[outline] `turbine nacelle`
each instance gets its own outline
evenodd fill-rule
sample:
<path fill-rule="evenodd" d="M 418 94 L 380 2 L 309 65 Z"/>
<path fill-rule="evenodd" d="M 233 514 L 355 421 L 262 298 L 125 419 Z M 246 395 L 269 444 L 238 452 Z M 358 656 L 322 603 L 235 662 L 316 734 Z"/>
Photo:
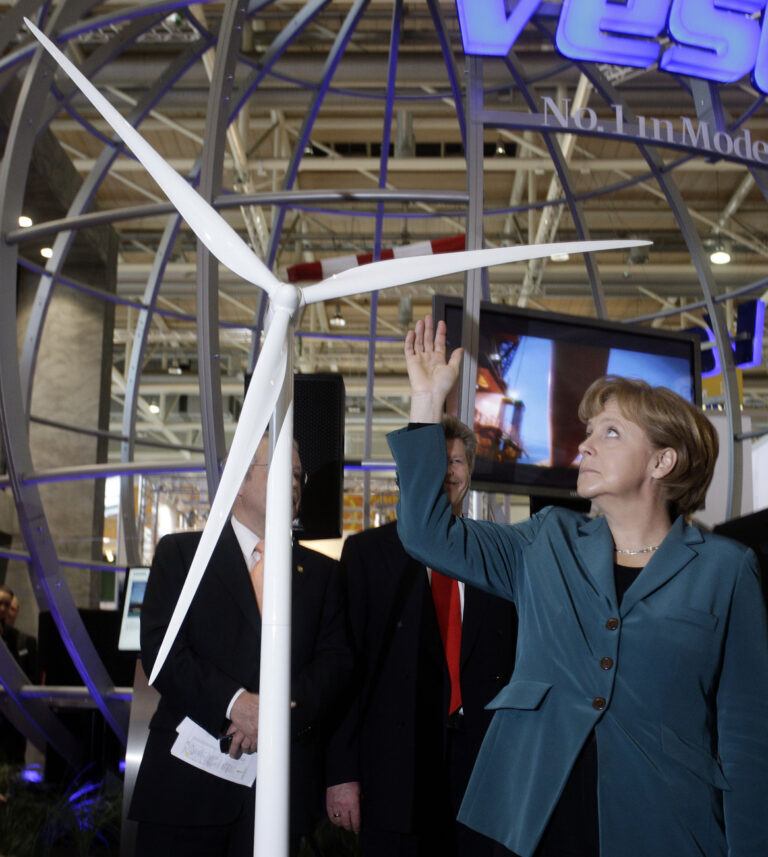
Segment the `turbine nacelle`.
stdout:
<path fill-rule="evenodd" d="M 280 282 L 275 291 L 270 296 L 270 305 L 273 312 L 282 311 L 286 312 L 292 317 L 300 307 L 304 306 L 307 302 L 304 298 L 302 290 L 298 287 L 288 283 Z"/>

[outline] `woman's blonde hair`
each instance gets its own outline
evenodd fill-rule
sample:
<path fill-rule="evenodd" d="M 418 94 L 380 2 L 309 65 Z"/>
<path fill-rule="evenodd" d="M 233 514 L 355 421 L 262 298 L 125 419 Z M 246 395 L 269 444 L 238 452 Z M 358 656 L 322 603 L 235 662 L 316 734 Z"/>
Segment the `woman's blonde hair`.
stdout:
<path fill-rule="evenodd" d="M 623 415 L 643 429 L 652 445 L 657 448 L 671 447 L 677 454 L 677 462 L 672 471 L 660 481 L 673 520 L 679 514 L 689 516 L 703 505 L 712 477 L 719 447 L 718 436 L 713 426 L 701 410 L 664 386 L 654 387 L 643 381 L 608 375 L 598 379 L 589 387 L 583 397 L 578 410 L 579 419 L 584 423 L 598 414 L 609 399 L 614 399 Z"/>

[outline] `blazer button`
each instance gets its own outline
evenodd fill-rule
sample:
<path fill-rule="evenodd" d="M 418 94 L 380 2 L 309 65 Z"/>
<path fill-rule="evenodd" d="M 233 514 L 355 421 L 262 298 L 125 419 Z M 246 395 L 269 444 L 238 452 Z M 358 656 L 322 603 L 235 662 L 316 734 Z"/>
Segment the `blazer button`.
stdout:
<path fill-rule="evenodd" d="M 593 708 L 600 711 L 604 710 L 606 706 L 606 699 L 602 697 L 596 697 L 593 699 L 592 706 Z"/>
<path fill-rule="evenodd" d="M 612 617 L 606 621 L 605 626 L 607 629 L 612 631 L 617 629 L 619 626 L 619 622 L 617 618 Z"/>
<path fill-rule="evenodd" d="M 609 657 L 603 657 L 600 661 L 600 667 L 604 670 L 610 670 L 613 666 L 613 659 Z"/>

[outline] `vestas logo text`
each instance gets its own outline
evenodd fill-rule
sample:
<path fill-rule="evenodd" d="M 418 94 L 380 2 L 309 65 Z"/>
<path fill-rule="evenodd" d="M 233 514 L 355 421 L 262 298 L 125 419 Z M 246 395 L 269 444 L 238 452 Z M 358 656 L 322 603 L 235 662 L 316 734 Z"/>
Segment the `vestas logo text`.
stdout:
<path fill-rule="evenodd" d="M 753 84 L 762 92 L 768 93 L 768 26 L 765 15 L 761 23 L 756 17 L 765 9 L 766 0 L 626 0 L 625 5 L 605 0 L 563 0 L 555 38 L 557 49 L 564 55 L 573 59 L 646 68 L 657 62 L 662 70 L 724 83 L 734 82 L 751 72 Z M 519 0 L 508 14 L 506 0 L 456 0 L 465 52 L 471 54 L 506 56 L 525 26 L 542 4 L 542 0 Z M 668 36 L 672 43 L 663 50 L 657 39 Z"/>

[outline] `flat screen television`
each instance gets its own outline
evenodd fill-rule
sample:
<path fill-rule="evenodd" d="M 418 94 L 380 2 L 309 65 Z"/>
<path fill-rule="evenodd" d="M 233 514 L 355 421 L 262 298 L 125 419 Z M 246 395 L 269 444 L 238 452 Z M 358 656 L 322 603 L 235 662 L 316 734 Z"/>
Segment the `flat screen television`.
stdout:
<path fill-rule="evenodd" d="M 140 616 L 150 570 L 146 565 L 137 567 L 129 567 L 127 571 L 118 643 L 118 650 L 124 652 L 140 652 Z"/>
<path fill-rule="evenodd" d="M 478 452 L 471 486 L 476 490 L 556 497 L 576 497 L 578 446 L 585 433 L 577 415 L 578 405 L 587 387 L 598 377 L 611 374 L 643 379 L 654 386 L 666 386 L 698 405 L 701 401 L 700 341 L 691 334 L 526 309 L 487 302 L 481 303 L 477 379 L 474 406 L 474 429 L 478 437 Z M 449 352 L 462 343 L 463 299 L 437 295 L 433 301 L 434 317 L 446 321 Z"/>

